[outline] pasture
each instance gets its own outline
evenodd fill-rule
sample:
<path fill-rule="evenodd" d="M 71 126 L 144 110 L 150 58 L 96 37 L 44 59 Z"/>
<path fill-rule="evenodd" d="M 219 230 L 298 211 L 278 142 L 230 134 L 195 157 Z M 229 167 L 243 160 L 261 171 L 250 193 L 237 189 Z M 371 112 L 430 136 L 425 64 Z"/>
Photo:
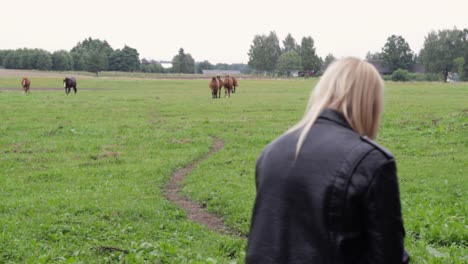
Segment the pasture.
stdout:
<path fill-rule="evenodd" d="M 36 77 L 31 79 L 31 94 L 26 96 L 21 93 L 20 78 L 2 77 L 0 81 L 0 263 L 243 263 L 246 240 L 235 236 L 222 235 L 187 220 L 184 212 L 165 198 L 163 190 L 172 173 L 207 153 L 216 137 L 224 141 L 224 148 L 200 163 L 184 182 L 183 193 L 224 218 L 227 225 L 247 236 L 255 191 L 254 182 L 255 161 L 263 147 L 297 121 L 303 113 L 310 91 L 317 80 L 240 80 L 237 92 L 228 98 L 212 99 L 207 80 L 171 80 L 78 78 L 78 94 L 66 96 L 61 78 Z M 412 263 L 468 263 L 468 203 L 468 84 L 414 83 L 387 83 L 384 115 L 378 141 L 393 152 L 397 160 L 406 236 L 406 247 L 412 258 Z M 2 91 L 2 89 L 16 87 L 17 91 Z"/>

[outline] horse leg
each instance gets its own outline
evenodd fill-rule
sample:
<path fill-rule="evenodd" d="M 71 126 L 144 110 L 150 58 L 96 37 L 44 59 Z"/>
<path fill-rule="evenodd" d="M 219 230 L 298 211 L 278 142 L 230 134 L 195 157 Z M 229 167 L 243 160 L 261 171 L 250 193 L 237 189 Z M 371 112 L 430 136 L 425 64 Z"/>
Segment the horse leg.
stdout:
<path fill-rule="evenodd" d="M 74 90 L 75 95 L 77 93 L 77 89 L 75 85 L 73 88 Z"/>

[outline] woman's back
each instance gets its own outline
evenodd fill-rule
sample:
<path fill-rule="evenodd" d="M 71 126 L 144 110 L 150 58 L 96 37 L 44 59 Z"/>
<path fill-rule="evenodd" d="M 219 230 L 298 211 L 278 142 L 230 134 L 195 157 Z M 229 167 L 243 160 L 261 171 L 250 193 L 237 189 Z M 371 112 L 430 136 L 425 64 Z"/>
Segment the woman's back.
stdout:
<path fill-rule="evenodd" d="M 395 163 L 391 154 L 368 139 L 353 131 L 342 114 L 334 110 L 325 109 L 308 132 L 296 159 L 296 146 L 301 130 L 283 135 L 267 147 L 257 161 L 256 176 L 257 194 L 247 252 L 247 263 L 401 263 L 403 256 L 403 244 L 404 232 L 401 215 L 398 186 L 395 169 Z"/>

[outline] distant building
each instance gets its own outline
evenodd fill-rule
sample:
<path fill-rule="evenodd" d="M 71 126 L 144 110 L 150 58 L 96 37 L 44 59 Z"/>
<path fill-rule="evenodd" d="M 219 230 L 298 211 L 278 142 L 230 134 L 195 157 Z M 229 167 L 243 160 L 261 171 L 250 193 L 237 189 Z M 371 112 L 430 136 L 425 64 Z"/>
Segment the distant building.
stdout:
<path fill-rule="evenodd" d="M 221 75 L 219 76 L 234 75 L 240 75 L 241 73 L 240 71 L 236 70 L 202 70 L 202 74 L 205 75 L 210 75 L 214 76 Z"/>
<path fill-rule="evenodd" d="M 392 74 L 392 71 L 391 71 L 389 66 L 385 65 L 384 61 L 382 60 L 367 60 L 367 62 L 373 65 L 378 71 L 381 75 L 385 75 Z"/>
<path fill-rule="evenodd" d="M 410 72 L 419 73 L 425 73 L 425 69 L 424 65 L 420 64 L 414 64 L 410 66 L 409 69 Z"/>

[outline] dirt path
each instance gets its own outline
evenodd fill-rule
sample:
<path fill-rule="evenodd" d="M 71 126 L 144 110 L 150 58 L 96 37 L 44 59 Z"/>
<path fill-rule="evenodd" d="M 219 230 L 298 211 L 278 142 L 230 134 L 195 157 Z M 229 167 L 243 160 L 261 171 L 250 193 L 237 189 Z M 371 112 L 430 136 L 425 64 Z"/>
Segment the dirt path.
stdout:
<path fill-rule="evenodd" d="M 171 179 L 166 186 L 164 191 L 167 198 L 178 205 L 186 212 L 189 219 L 199 224 L 207 226 L 210 229 L 223 234 L 235 235 L 240 236 L 239 233 L 228 228 L 220 217 L 205 210 L 197 203 L 181 195 L 181 190 L 182 188 L 181 183 L 185 177 L 197 167 L 199 163 L 207 159 L 212 155 L 222 149 L 224 145 L 222 141 L 216 138 L 214 143 L 211 147 L 210 151 L 202 157 L 198 159 L 181 169 L 180 169 L 173 174 Z"/>

